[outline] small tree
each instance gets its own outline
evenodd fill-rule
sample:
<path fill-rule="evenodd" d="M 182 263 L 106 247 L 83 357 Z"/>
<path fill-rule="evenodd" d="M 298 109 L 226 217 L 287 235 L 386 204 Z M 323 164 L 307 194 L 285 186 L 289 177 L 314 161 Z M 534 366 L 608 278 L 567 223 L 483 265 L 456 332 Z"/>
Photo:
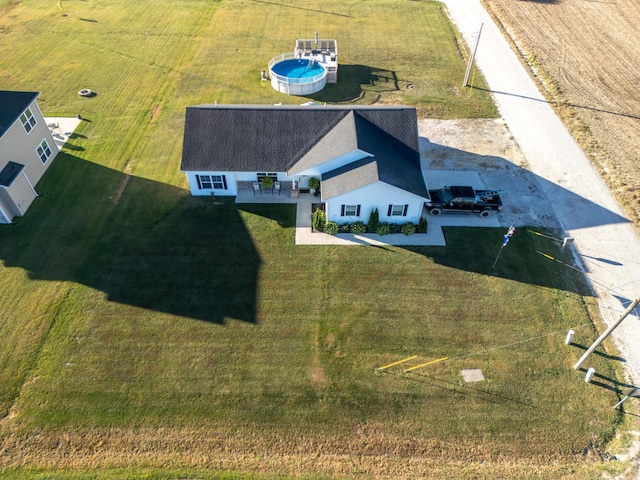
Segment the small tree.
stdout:
<path fill-rule="evenodd" d="M 321 232 L 324 230 L 325 221 L 326 219 L 325 213 L 322 209 L 318 208 L 313 212 L 312 224 L 313 230 Z"/>
<path fill-rule="evenodd" d="M 417 232 L 420 233 L 427 233 L 428 225 L 427 219 L 425 217 L 421 217 L 417 228 Z"/>
<path fill-rule="evenodd" d="M 308 181 L 308 185 L 310 189 L 310 190 L 317 191 L 320 187 L 320 180 L 316 177 L 310 177 Z"/>
<path fill-rule="evenodd" d="M 273 186 L 273 180 L 271 177 L 267 176 L 266 176 L 261 179 L 261 186 L 266 189 L 271 189 Z"/>
<path fill-rule="evenodd" d="M 377 233 L 377 232 L 379 225 L 379 216 L 378 209 L 374 208 L 371 213 L 368 221 L 367 228 L 370 233 Z"/>

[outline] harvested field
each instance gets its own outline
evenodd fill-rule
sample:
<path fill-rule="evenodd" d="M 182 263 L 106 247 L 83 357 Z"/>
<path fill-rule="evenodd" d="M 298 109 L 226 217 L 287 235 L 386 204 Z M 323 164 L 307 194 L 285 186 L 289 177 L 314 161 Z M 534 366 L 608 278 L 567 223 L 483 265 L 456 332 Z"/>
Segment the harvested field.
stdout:
<path fill-rule="evenodd" d="M 637 28 L 637 20 L 640 16 L 640 4 L 631 0 L 601 1 L 568 0 L 536 1 L 482 0 L 486 8 L 500 23 L 545 89 L 548 97 L 601 173 L 620 203 L 637 226 L 640 219 L 640 155 L 637 146 L 640 141 L 640 97 L 637 93 L 640 76 L 637 59 L 637 46 L 640 40 Z"/>

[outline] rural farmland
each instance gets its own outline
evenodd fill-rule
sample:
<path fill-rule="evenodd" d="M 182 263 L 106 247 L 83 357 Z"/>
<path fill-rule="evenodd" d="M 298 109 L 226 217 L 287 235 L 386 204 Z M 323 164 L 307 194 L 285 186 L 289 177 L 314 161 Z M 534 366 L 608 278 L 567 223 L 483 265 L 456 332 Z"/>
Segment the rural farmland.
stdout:
<path fill-rule="evenodd" d="M 640 16 L 640 5 L 632 0 L 622 0 L 613 2 L 583 1 L 530 1 L 482 0 L 486 7 L 502 25 L 548 97 L 596 166 L 627 213 L 637 226 L 640 219 L 640 156 L 637 146 L 640 140 L 640 97 L 637 92 L 640 76 L 637 59 L 638 32 L 637 21 Z"/>

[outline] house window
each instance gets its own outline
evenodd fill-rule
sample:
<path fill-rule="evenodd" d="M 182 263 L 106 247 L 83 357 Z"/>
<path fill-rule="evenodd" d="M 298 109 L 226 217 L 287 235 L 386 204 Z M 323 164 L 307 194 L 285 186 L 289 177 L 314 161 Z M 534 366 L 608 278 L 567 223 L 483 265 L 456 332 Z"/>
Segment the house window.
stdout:
<path fill-rule="evenodd" d="M 22 124 L 27 134 L 34 128 L 36 124 L 36 120 L 31 111 L 29 107 L 19 117 Z"/>
<path fill-rule="evenodd" d="M 407 204 L 403 205 L 389 205 L 388 210 L 388 216 L 406 216 L 408 208 Z"/>
<path fill-rule="evenodd" d="M 199 189 L 203 189 L 210 190 L 213 188 L 211 180 L 211 176 L 207 175 L 197 175 L 198 185 Z"/>
<path fill-rule="evenodd" d="M 360 205 L 342 205 L 341 208 L 341 216 L 354 216 L 356 217 L 360 216 Z"/>
<path fill-rule="evenodd" d="M 270 177 L 272 178 L 274 182 L 278 180 L 276 172 L 258 172 L 257 175 L 257 181 L 260 183 L 264 177 Z"/>
<path fill-rule="evenodd" d="M 221 175 L 211 175 L 211 180 L 213 184 L 213 188 L 216 189 L 222 189 L 226 190 L 227 189 L 225 176 Z"/>
<path fill-rule="evenodd" d="M 49 159 L 52 154 L 52 152 L 45 138 L 43 140 L 36 150 L 38 156 L 43 164 Z"/>
<path fill-rule="evenodd" d="M 198 183 L 198 189 L 202 190 L 206 190 L 221 189 L 226 190 L 227 186 L 226 179 L 224 175 L 196 175 L 197 185 Z"/>

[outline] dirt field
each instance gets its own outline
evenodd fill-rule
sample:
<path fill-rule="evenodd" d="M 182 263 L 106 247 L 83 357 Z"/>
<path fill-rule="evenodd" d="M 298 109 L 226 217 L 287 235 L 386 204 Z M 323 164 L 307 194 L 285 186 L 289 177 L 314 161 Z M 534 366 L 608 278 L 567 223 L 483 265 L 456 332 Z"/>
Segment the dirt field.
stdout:
<path fill-rule="evenodd" d="M 488 10 L 499 22 L 517 47 L 523 59 L 529 64 L 562 117 L 610 186 L 611 190 L 637 226 L 640 222 L 640 97 L 638 93 L 640 74 L 637 50 L 640 40 L 637 24 L 640 14 L 640 3 L 634 0 L 535 0 L 527 1 L 497 0 L 482 0 Z"/>

